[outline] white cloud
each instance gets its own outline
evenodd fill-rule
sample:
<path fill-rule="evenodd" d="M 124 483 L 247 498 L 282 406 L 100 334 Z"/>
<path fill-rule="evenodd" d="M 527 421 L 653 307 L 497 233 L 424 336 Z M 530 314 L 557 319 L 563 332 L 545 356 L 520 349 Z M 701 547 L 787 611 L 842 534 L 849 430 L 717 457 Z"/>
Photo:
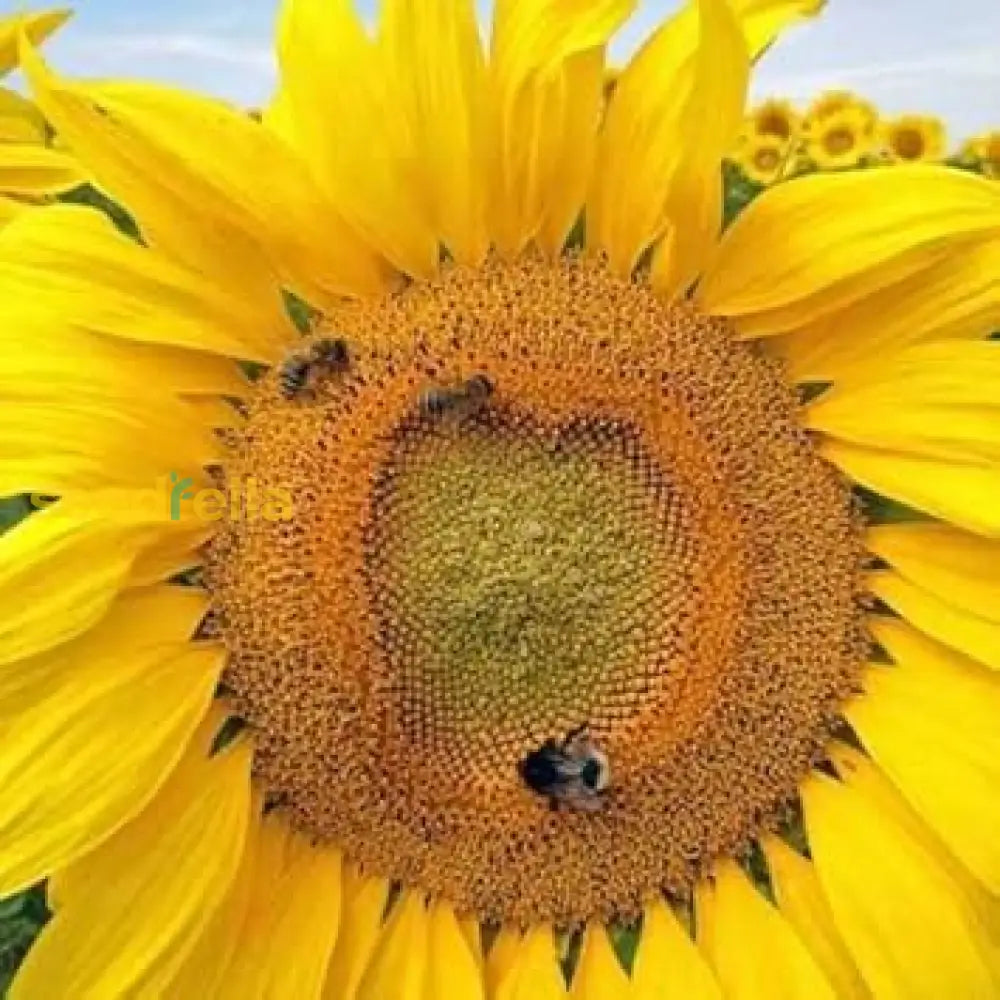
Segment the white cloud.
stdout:
<path fill-rule="evenodd" d="M 760 75 L 762 85 L 794 95 L 814 94 L 819 90 L 831 86 L 859 88 L 869 85 L 908 87 L 929 77 L 946 76 L 956 80 L 968 77 L 967 82 L 990 79 L 1000 80 L 1000 48 L 991 45 L 975 48 L 857 66 L 831 66 L 822 70 L 803 73 L 768 73 L 765 68 Z"/>
<path fill-rule="evenodd" d="M 255 40 L 242 40 L 204 34 L 169 32 L 143 32 L 125 33 L 119 32 L 95 36 L 73 36 L 61 41 L 60 49 L 63 55 L 78 58 L 98 57 L 104 64 L 143 57 L 166 58 L 177 57 L 253 70 L 268 77 L 273 74 L 274 62 L 270 47 Z"/>

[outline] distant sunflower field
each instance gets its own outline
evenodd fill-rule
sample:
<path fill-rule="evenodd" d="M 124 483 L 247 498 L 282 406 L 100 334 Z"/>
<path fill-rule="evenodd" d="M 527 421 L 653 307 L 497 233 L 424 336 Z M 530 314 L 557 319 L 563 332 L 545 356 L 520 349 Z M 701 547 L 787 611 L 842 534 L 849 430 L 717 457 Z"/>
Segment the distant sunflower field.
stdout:
<path fill-rule="evenodd" d="M 748 112 L 736 144 L 727 157 L 727 165 L 743 179 L 763 188 L 807 173 L 922 163 L 951 165 L 993 177 L 1000 177 L 1000 129 L 972 137 L 956 146 L 950 144 L 945 123 L 931 114 L 883 115 L 871 100 L 849 90 L 835 90 L 821 94 L 804 108 L 779 97 L 760 102 Z"/>

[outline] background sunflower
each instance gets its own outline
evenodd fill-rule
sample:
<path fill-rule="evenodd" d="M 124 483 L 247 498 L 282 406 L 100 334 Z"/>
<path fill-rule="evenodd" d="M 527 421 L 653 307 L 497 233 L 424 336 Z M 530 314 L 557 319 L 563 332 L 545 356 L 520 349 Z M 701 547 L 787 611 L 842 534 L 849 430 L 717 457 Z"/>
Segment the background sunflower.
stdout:
<path fill-rule="evenodd" d="M 800 114 L 790 101 L 773 98 L 753 108 L 729 156 L 727 170 L 727 204 L 737 209 L 745 206 L 762 185 L 818 170 L 837 170 L 875 167 L 905 163 L 943 163 L 992 177 L 998 175 L 991 133 L 971 138 L 949 155 L 943 122 L 931 115 L 909 115 L 881 118 L 873 102 L 847 90 L 824 92 Z M 748 154 L 759 145 L 758 120 L 781 137 L 788 132 L 787 123 L 796 122 L 779 176 L 774 176 L 770 168 L 773 158 L 768 148 L 761 153 L 766 165 L 762 174 Z"/>
<path fill-rule="evenodd" d="M 734 159 L 744 175 L 757 184 L 767 187 L 779 180 L 793 153 L 793 144 L 778 137 L 765 135 L 751 135 L 743 137 L 738 146 Z"/>
<path fill-rule="evenodd" d="M 879 135 L 881 151 L 892 163 L 921 162 L 939 162 L 945 156 L 947 143 L 944 125 L 939 119 L 925 115 L 904 115 L 895 118 L 883 120 L 880 125 Z"/>
<path fill-rule="evenodd" d="M 745 134 L 772 137 L 792 144 L 797 139 L 801 124 L 800 117 L 790 101 L 776 99 L 770 99 L 755 106 L 746 118 Z"/>
<path fill-rule="evenodd" d="M 868 117 L 852 107 L 828 115 L 813 122 L 810 127 L 805 147 L 806 156 L 821 169 L 832 170 L 856 167 L 875 149 L 868 127 Z"/>

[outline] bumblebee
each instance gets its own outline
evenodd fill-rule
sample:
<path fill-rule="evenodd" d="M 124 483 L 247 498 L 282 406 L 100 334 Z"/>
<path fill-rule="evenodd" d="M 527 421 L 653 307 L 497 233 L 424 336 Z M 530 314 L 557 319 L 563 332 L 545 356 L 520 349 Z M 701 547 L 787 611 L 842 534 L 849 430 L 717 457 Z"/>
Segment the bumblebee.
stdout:
<path fill-rule="evenodd" d="M 278 372 L 279 391 L 284 398 L 290 400 L 302 395 L 306 389 L 313 373 L 317 371 L 336 372 L 345 370 L 350 362 L 346 343 L 343 339 L 324 338 L 314 342 L 304 349 L 293 351 L 282 363 Z"/>
<path fill-rule="evenodd" d="M 434 417 L 439 417 L 447 413 L 454 412 L 470 415 L 479 411 L 493 393 L 494 387 L 491 381 L 483 374 L 477 374 L 455 387 L 437 386 L 424 391 L 420 399 L 420 409 L 423 414 Z"/>
<path fill-rule="evenodd" d="M 591 812 L 601 811 L 607 804 L 606 791 L 610 783 L 611 772 L 607 755 L 596 746 L 584 725 L 573 731 L 560 743 L 550 738 L 540 747 L 530 752 L 519 764 L 519 774 L 526 785 L 537 794 L 548 798 L 551 809 L 557 809 L 562 805 L 575 810 Z"/>

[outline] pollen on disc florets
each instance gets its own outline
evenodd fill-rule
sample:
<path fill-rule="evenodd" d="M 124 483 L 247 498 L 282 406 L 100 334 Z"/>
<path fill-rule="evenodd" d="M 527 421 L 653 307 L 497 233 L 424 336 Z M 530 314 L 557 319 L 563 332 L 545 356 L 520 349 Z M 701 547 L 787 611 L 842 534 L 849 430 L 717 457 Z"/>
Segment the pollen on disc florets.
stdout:
<path fill-rule="evenodd" d="M 634 915 L 651 893 L 686 892 L 717 856 L 733 853 L 774 822 L 824 745 L 843 699 L 856 690 L 865 645 L 860 607 L 862 544 L 849 489 L 817 454 L 797 421 L 797 401 L 776 363 L 733 340 L 726 324 L 614 277 L 596 260 L 525 260 L 457 268 L 379 302 L 346 308 L 325 324 L 350 345 L 350 366 L 318 376 L 302 397 L 286 398 L 274 375 L 263 381 L 227 472 L 290 488 L 294 520 L 228 522 L 212 546 L 208 577 L 231 658 L 225 681 L 257 733 L 256 774 L 303 830 L 336 844 L 367 868 L 448 899 L 484 920 L 569 922 Z M 602 811 L 554 810 L 519 777 L 518 764 L 533 748 L 584 723 L 611 760 L 614 776 Z M 493 390 L 474 406 L 429 406 L 427 392 L 452 391 L 481 376 Z"/>

